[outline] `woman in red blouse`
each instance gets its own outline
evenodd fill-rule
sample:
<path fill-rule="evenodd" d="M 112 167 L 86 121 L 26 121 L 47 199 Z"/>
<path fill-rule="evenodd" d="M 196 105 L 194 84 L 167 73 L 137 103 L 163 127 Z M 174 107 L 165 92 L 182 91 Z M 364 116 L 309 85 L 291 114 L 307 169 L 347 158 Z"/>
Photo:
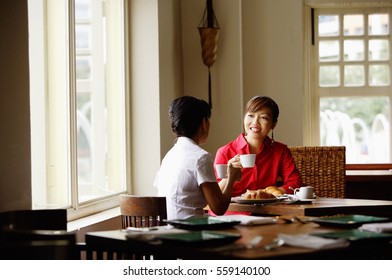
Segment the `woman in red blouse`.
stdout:
<path fill-rule="evenodd" d="M 241 167 L 239 155 L 244 154 L 256 154 L 256 162 L 254 168 L 242 168 L 242 179 L 234 184 L 232 196 L 239 196 L 249 190 L 263 189 L 270 186 L 274 186 L 280 190 L 282 194 L 287 193 L 293 193 L 292 189 L 299 188 L 302 184 L 302 180 L 299 172 L 296 167 L 291 153 L 289 149 L 285 144 L 275 141 L 273 137 L 273 130 L 276 126 L 279 114 L 279 108 L 275 101 L 269 97 L 265 96 L 256 96 L 249 100 L 245 108 L 244 123 L 244 128 L 245 132 L 240 134 L 235 140 L 218 149 L 215 159 L 215 164 L 225 164 L 230 163 L 235 167 Z M 277 187 L 277 181 L 279 177 L 283 182 L 282 186 Z M 272 131 L 271 138 L 267 135 Z"/>

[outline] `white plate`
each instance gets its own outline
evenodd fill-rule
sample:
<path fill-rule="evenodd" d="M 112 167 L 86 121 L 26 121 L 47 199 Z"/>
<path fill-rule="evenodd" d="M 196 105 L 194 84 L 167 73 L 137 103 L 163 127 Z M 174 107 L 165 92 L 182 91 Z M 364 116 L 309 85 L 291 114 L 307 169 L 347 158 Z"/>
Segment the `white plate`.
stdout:
<path fill-rule="evenodd" d="M 288 195 L 289 200 L 305 201 L 314 201 L 318 198 L 316 197 L 315 197 L 311 199 L 300 199 L 298 196 L 294 195 Z"/>
<path fill-rule="evenodd" d="M 279 200 L 278 198 L 260 199 L 246 199 L 242 197 L 236 197 L 232 198 L 232 201 L 237 203 L 246 204 L 264 204 L 277 202 Z"/>

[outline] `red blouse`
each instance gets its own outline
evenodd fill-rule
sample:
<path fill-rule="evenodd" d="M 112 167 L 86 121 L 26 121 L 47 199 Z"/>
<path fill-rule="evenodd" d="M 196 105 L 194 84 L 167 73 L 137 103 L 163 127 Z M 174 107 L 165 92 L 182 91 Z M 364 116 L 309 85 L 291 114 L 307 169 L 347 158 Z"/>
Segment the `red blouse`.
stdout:
<path fill-rule="evenodd" d="M 235 183 L 232 196 L 234 197 L 239 196 L 249 190 L 253 190 L 265 188 L 269 186 L 276 186 L 276 183 L 279 176 L 282 179 L 283 183 L 282 187 L 289 193 L 293 191 L 288 187 L 297 188 L 302 186 L 302 181 L 301 176 L 295 165 L 292 155 L 287 145 L 279 142 L 272 142 L 270 138 L 267 136 L 262 149 L 256 156 L 256 163 L 254 168 L 242 168 L 242 177 L 241 181 Z M 218 149 L 216 155 L 214 164 L 224 164 L 228 162 L 228 160 L 239 154 L 249 154 L 249 145 L 245 139 L 244 134 L 240 134 L 237 139 Z"/>

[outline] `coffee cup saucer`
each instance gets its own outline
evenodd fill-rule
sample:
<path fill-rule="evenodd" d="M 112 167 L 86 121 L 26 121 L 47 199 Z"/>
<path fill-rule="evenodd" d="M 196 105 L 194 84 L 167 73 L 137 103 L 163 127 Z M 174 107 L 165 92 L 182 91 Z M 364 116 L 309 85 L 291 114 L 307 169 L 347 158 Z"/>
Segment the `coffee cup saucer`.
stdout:
<path fill-rule="evenodd" d="M 318 198 L 305 199 L 297 198 L 301 201 L 314 201 Z"/>
<path fill-rule="evenodd" d="M 317 197 L 315 194 L 313 198 L 309 199 L 302 199 L 296 195 L 290 194 L 292 195 L 288 195 L 288 197 L 290 200 L 305 201 L 303 202 L 310 201 L 314 201 L 318 198 Z"/>

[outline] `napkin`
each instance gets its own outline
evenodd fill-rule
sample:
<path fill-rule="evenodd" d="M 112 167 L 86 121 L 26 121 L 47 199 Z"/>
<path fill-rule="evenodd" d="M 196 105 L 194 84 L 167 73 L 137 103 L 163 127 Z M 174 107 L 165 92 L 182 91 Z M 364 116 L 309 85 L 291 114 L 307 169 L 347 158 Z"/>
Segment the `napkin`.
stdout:
<path fill-rule="evenodd" d="M 271 217 L 253 216 L 237 214 L 233 215 L 229 215 L 219 216 L 214 217 L 220 220 L 236 221 L 240 221 L 241 226 L 242 225 L 254 225 L 267 224 L 276 223 L 276 219 Z"/>
<path fill-rule="evenodd" d="M 292 235 L 286 234 L 279 234 L 277 237 L 283 239 L 285 244 L 291 246 L 308 248 L 313 249 L 331 249 L 336 248 L 347 247 L 350 243 L 345 239 L 338 239 L 326 238 L 305 234 Z"/>
<path fill-rule="evenodd" d="M 358 229 L 360 230 L 374 232 L 378 233 L 385 232 L 392 232 L 392 222 L 388 222 L 390 223 L 374 223 L 364 224 L 360 227 Z"/>

